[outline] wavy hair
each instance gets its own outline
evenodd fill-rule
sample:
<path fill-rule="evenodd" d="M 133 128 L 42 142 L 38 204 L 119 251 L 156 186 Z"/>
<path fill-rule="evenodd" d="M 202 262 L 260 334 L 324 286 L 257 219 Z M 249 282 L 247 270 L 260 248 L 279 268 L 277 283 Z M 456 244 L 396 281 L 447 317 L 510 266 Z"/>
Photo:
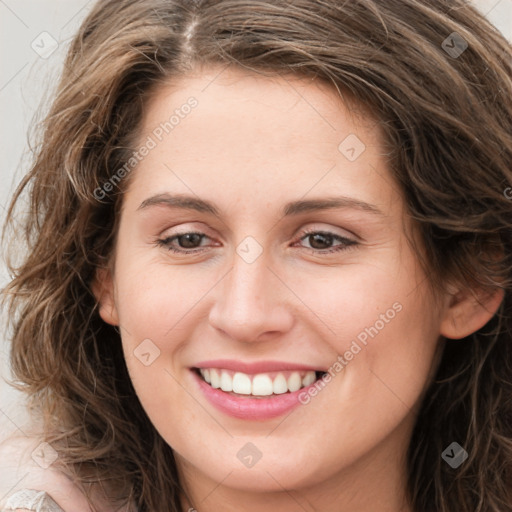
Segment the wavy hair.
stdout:
<path fill-rule="evenodd" d="M 101 0 L 93 7 L 70 46 L 54 101 L 44 121 L 31 168 L 19 185 L 10 204 L 4 235 L 24 242 L 22 260 L 9 263 L 13 279 L 4 290 L 11 323 L 13 385 L 28 392 L 32 406 L 44 420 L 44 437 L 60 454 L 55 464 L 88 494 L 93 484 L 102 485 L 115 506 L 129 505 L 131 511 L 180 512 L 181 488 L 173 452 L 155 429 L 138 400 L 124 363 L 119 330 L 101 321 L 91 285 L 97 269 L 110 265 L 126 179 L 99 200 L 97 192 L 132 155 L 147 98 L 161 84 L 176 80 L 203 65 L 235 66 L 269 75 L 291 74 L 322 79 L 367 107 L 380 122 L 389 145 L 393 176 L 402 189 L 408 213 L 417 225 L 424 247 L 422 253 L 431 283 L 438 288 L 450 280 L 487 290 L 504 289 L 504 298 L 497 313 L 485 327 L 460 341 L 447 340 L 437 371 L 426 389 L 408 451 L 408 496 L 414 512 L 512 512 L 512 172 L 512 52 L 510 44 L 473 6 L 461 0 Z M 454 471 L 440 456 L 453 440 L 459 442 L 469 454 L 465 463 Z"/>

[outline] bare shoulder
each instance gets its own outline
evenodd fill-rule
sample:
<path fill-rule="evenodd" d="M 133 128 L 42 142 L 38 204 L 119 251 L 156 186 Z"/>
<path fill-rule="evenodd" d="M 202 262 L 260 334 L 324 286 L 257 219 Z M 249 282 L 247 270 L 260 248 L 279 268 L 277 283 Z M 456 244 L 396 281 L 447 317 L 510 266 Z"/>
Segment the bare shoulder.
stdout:
<path fill-rule="evenodd" d="M 48 444 L 38 439 L 21 436 L 13 436 L 0 443 L 0 510 L 8 498 L 18 491 L 25 489 L 40 491 L 44 491 L 66 512 L 92 512 L 85 497 L 69 478 L 52 467 L 59 454 Z"/>

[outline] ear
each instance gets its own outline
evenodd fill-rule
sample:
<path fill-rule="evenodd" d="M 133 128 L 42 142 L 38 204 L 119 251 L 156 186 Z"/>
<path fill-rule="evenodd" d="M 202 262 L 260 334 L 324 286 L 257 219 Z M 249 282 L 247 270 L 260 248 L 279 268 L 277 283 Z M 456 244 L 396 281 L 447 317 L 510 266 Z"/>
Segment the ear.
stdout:
<path fill-rule="evenodd" d="M 477 291 L 466 288 L 457 290 L 459 291 L 448 296 L 444 317 L 441 324 L 441 335 L 449 339 L 461 339 L 475 332 L 484 326 L 494 315 L 498 309 L 504 297 L 504 290 L 497 288 L 491 292 Z"/>
<path fill-rule="evenodd" d="M 112 274 L 112 270 L 105 268 L 97 268 L 94 279 L 92 283 L 92 290 L 99 306 L 99 313 L 102 319 L 107 323 L 115 326 L 119 325 L 119 321 L 118 314 L 115 303 L 114 286 Z"/>

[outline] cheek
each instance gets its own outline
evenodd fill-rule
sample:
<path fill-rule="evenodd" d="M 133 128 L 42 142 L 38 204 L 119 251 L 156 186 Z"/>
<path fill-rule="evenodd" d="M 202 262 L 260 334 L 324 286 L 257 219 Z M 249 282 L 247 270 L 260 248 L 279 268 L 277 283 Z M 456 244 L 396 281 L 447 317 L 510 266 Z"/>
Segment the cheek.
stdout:
<path fill-rule="evenodd" d="M 201 313 L 202 300 L 219 279 L 208 270 L 196 267 L 192 272 L 188 266 L 167 266 L 161 263 L 157 264 L 151 261 L 145 262 L 141 261 L 136 264 L 119 268 L 118 275 L 123 276 L 117 283 L 116 292 L 120 325 L 126 329 L 131 342 L 136 342 L 138 338 L 150 337 L 158 344 L 167 347 L 173 339 L 177 339 L 191 318 Z"/>
<path fill-rule="evenodd" d="M 297 281 L 295 291 L 314 314 L 307 314 L 311 319 L 309 326 L 340 358 L 333 359 L 331 366 L 333 388 L 339 387 L 348 403 L 354 406 L 366 404 L 365 410 L 370 412 L 369 422 L 372 411 L 381 410 L 383 416 L 398 418 L 414 406 L 428 379 L 439 338 L 439 319 L 426 281 L 415 265 L 412 256 L 408 259 L 402 258 L 399 265 L 390 260 L 389 265 L 367 265 L 363 272 L 355 266 L 337 269 L 322 279 L 304 279 Z M 340 412 L 348 413 L 340 401 Z"/>
<path fill-rule="evenodd" d="M 390 251 L 383 254 L 380 263 L 361 265 L 355 264 L 329 269 L 323 269 L 315 274 L 301 273 L 300 278 L 290 275 L 288 281 L 293 284 L 293 291 L 306 307 L 300 321 L 306 320 L 311 328 L 321 333 L 339 355 L 350 349 L 352 341 L 357 340 L 363 346 L 373 339 L 386 339 L 386 345 L 399 346 L 404 336 L 412 337 L 413 333 L 420 337 L 435 324 L 430 295 L 412 258 L 398 260 Z"/>
<path fill-rule="evenodd" d="M 366 363 L 372 374 L 374 383 L 378 385 L 388 398 L 390 404 L 395 404 L 398 409 L 411 410 L 427 384 L 433 367 L 435 354 L 440 342 L 439 325 L 435 309 L 429 301 L 429 293 L 425 286 L 413 292 L 400 298 L 401 310 L 381 329 L 382 324 L 373 323 L 373 328 L 366 328 L 364 332 L 369 334 L 366 353 Z"/>
<path fill-rule="evenodd" d="M 119 277 L 116 282 L 116 299 L 124 354 L 127 367 L 136 392 L 143 407 L 157 429 L 163 426 L 166 430 L 174 427 L 168 423 L 171 412 L 179 410 L 182 423 L 192 421 L 196 414 L 181 385 L 184 369 L 180 367 L 180 353 L 187 343 L 204 312 L 202 299 L 218 280 L 208 271 L 201 272 L 197 269 L 192 272 L 184 266 L 167 266 L 146 261 L 138 260 L 136 264 L 120 261 L 116 268 L 116 272 Z"/>

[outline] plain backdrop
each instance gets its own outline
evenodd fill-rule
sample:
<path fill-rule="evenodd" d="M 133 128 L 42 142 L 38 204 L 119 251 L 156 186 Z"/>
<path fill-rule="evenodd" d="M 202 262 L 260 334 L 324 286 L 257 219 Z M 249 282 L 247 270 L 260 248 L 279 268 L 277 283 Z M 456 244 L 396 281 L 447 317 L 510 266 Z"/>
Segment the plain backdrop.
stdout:
<path fill-rule="evenodd" d="M 38 111 L 40 116 L 47 108 L 58 77 L 64 56 L 70 40 L 93 5 L 95 0 L 0 0 L 0 50 L 1 54 L 0 83 L 0 145 L 1 149 L 0 178 L 0 221 L 2 221 L 6 208 L 15 186 L 29 167 L 30 157 L 27 134 L 34 121 L 34 116 Z M 9 351 L 8 334 L 5 327 L 5 312 L 1 312 L 2 328 L 0 332 L 0 441 L 12 433 L 23 432 L 28 417 L 24 409 L 24 395 L 7 385 L 4 378 L 9 378 L 8 355 Z M 476 5 L 512 43 L 512 0 L 475 0 Z M 8 277 L 4 264 L 0 260 L 0 288 L 7 283 Z"/>

